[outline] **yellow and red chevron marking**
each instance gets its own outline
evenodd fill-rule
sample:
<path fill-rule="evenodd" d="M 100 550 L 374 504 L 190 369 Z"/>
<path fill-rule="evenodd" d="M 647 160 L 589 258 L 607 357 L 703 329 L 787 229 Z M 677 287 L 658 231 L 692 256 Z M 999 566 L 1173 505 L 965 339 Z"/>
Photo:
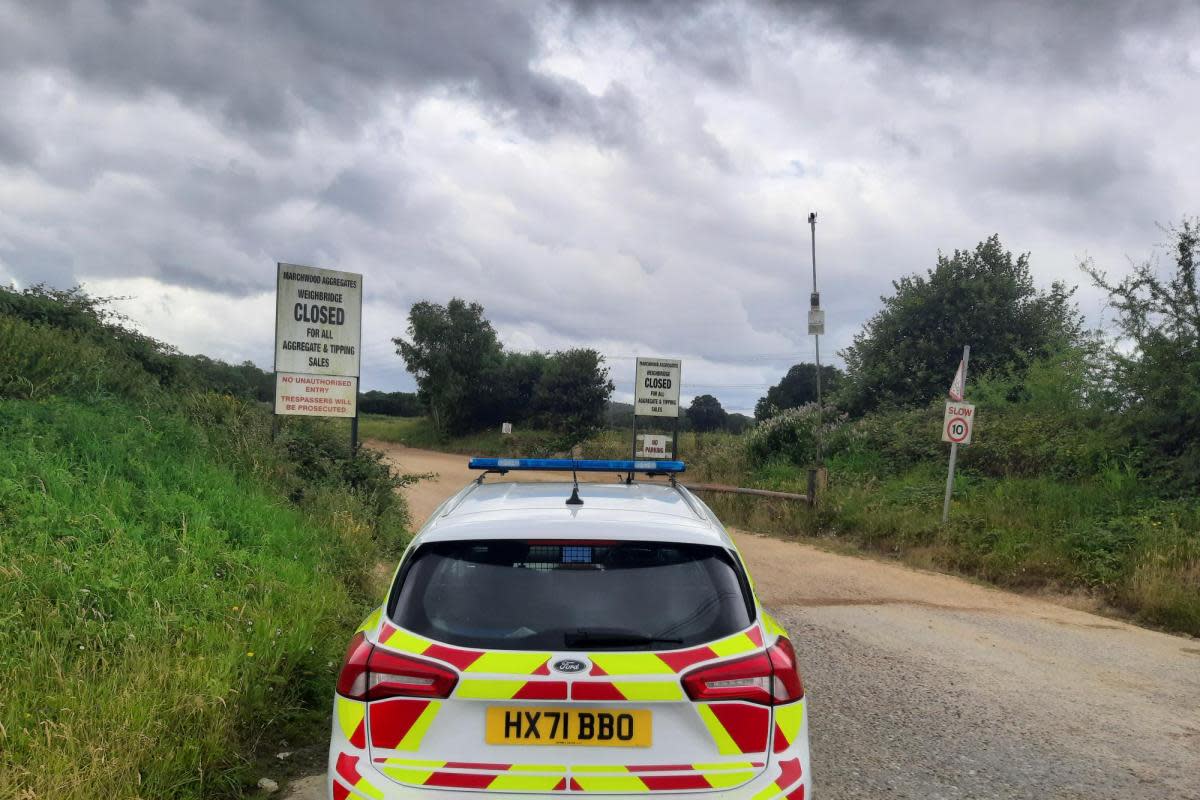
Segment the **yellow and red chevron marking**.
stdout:
<path fill-rule="evenodd" d="M 351 700 L 340 695 L 335 695 L 335 717 L 343 734 L 352 746 L 362 749 L 366 747 L 365 726 L 366 704 L 362 702 Z"/>
<path fill-rule="evenodd" d="M 766 752 L 767 747 L 768 723 L 770 712 L 766 707 L 740 702 L 722 702 L 718 703 L 698 703 L 693 706 L 713 738 L 718 754 L 729 755 Z"/>
<path fill-rule="evenodd" d="M 389 758 L 376 758 L 380 770 L 390 778 L 404 784 L 442 788 L 483 789 L 498 791 L 531 792 L 565 791 L 567 787 L 566 768 L 561 765 L 524 765 L 466 762 L 418 761 Z"/>
<path fill-rule="evenodd" d="M 548 664 L 551 654 L 546 652 L 486 651 L 445 645 L 396 627 L 385 620 L 379 630 L 378 643 L 388 649 L 439 660 L 451 665 L 464 673 L 538 675 L 550 675 Z M 763 647 L 762 629 L 756 624 L 743 631 L 704 646 L 682 650 L 659 653 L 601 652 L 587 654 L 592 663 L 589 676 L 637 676 L 678 674 L 699 663 L 750 652 Z M 377 611 L 363 623 L 366 628 L 374 616 L 378 622 Z"/>
<path fill-rule="evenodd" d="M 704 790 L 728 788 L 743 784 L 751 780 L 757 773 L 753 769 L 706 771 L 689 770 L 689 765 L 648 765 L 627 767 L 611 766 L 590 768 L 584 767 L 573 768 L 569 785 L 570 791 L 605 793 Z"/>
<path fill-rule="evenodd" d="M 367 713 L 373 747 L 405 751 L 414 751 L 418 749 L 425 735 L 441 707 L 441 701 L 417 698 L 393 698 L 369 703 Z"/>
<path fill-rule="evenodd" d="M 355 632 L 371 632 L 376 628 L 382 618 L 383 608 L 381 607 L 371 612 L 358 627 Z"/>
<path fill-rule="evenodd" d="M 618 766 L 608 765 L 584 766 L 572 767 L 571 790 L 585 792 L 643 792 L 721 789 L 738 786 L 752 780 L 763 766 L 764 762 L 717 762 L 719 763 L 674 765 L 666 764 Z"/>
<path fill-rule="evenodd" d="M 576 681 L 571 686 L 571 697 L 576 700 L 597 701 L 621 701 L 654 702 L 679 701 L 685 698 L 679 679 L 674 677 L 666 681 Z"/>
<path fill-rule="evenodd" d="M 571 767 L 572 777 L 567 778 L 564 765 L 514 764 L 413 760 L 390 758 L 375 758 L 375 763 L 382 772 L 398 782 L 410 785 L 445 788 L 486 789 L 493 791 L 539 792 L 571 790 L 581 792 L 647 792 L 729 788 L 749 782 L 765 766 L 763 762 L 722 762 L 707 764 L 667 765 L 663 764 L 622 766 L 602 765 Z"/>
<path fill-rule="evenodd" d="M 385 620 L 379 632 L 378 642 L 381 646 L 397 651 L 439 660 L 451 665 L 465 673 L 540 675 L 549 675 L 548 663 L 551 653 L 504 651 L 485 651 L 445 645 L 398 628 Z"/>
<path fill-rule="evenodd" d="M 567 683 L 563 681 L 545 680 L 501 680 L 464 677 L 458 684 L 454 694 L 457 699 L 507 700 L 511 699 L 528 700 L 566 700 L 568 694 Z"/>
<path fill-rule="evenodd" d="M 798 737 L 803 723 L 804 711 L 804 701 L 798 701 L 791 704 L 774 707 L 774 715 L 775 723 L 773 741 L 773 752 L 778 753 L 785 751 Z"/>
<path fill-rule="evenodd" d="M 771 615 L 766 613 L 760 606 L 759 608 L 760 616 L 767 633 L 769 637 L 787 636 L 787 632 Z"/>
<path fill-rule="evenodd" d="M 751 800 L 773 800 L 784 797 L 790 800 L 803 800 L 805 794 L 803 785 L 797 786 L 785 794 L 786 790 L 802 779 L 803 773 L 799 758 L 778 762 L 779 772 L 772 783 L 755 794 Z"/>
<path fill-rule="evenodd" d="M 383 799 L 383 793 L 363 777 L 358 770 L 359 757 L 344 752 L 339 754 L 335 767 L 336 774 L 359 794 L 379 800 Z M 336 800 L 342 800 L 349 796 L 350 792 L 333 779 L 332 784 L 333 795 Z"/>
<path fill-rule="evenodd" d="M 623 676 L 672 675 L 681 673 L 699 663 L 746 653 L 759 649 L 763 646 L 762 630 L 755 624 L 743 631 L 724 638 L 708 645 L 682 650 L 657 653 L 619 652 L 599 652 L 587 654 L 593 665 L 589 675 L 594 676 Z"/>

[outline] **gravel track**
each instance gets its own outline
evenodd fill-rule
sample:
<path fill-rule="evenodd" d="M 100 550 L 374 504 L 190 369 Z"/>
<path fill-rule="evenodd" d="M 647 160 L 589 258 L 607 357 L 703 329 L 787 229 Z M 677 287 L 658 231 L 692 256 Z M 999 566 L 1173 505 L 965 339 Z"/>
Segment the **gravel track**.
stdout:
<path fill-rule="evenodd" d="M 1158 633 L 1035 598 L 1002 592 L 953 577 L 869 559 L 834 554 L 801 544 L 735 531 L 733 535 L 755 578 L 760 597 L 793 635 L 809 699 L 815 796 L 821 800 L 860 798 L 965 798 L 1095 800 L 1142 798 L 1200 800 L 1200 641 Z M 403 472 L 439 474 L 405 490 L 416 522 L 423 521 L 442 500 L 471 479 L 464 457 L 375 443 Z M 322 778 L 294 785 L 295 800 L 324 800 Z"/>

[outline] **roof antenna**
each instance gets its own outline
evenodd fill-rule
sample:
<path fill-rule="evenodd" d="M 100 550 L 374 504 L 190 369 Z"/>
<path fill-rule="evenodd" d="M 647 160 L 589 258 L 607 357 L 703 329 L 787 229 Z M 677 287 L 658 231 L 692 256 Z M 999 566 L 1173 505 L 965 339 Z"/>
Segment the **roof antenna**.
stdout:
<path fill-rule="evenodd" d="M 584 501 L 579 497 L 578 488 L 578 484 L 577 473 L 573 467 L 572 472 L 574 485 L 571 496 L 566 500 L 566 504 L 574 506 L 583 505 Z"/>

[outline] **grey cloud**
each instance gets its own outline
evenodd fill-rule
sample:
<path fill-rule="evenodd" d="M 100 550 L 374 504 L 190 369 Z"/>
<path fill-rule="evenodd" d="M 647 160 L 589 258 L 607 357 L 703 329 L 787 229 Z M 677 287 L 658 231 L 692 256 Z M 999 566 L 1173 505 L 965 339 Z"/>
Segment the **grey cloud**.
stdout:
<path fill-rule="evenodd" d="M 339 172 L 335 179 L 320 194 L 321 200 L 335 207 L 373 222 L 380 223 L 387 221 L 397 195 L 403 194 L 404 187 L 398 180 L 385 178 L 361 167 L 354 167 Z"/>
<path fill-rule="evenodd" d="M 33 160 L 37 151 L 36 141 L 31 132 L 22 130 L 3 117 L 0 117 L 0 163 L 6 163 L 16 165 L 26 164 Z"/>
<path fill-rule="evenodd" d="M 264 138 L 263 146 L 278 146 L 270 137 L 304 125 L 312 116 L 334 129 L 350 130 L 404 93 L 438 87 L 475 96 L 501 112 L 514 111 L 533 133 L 578 132 L 612 145 L 627 137 L 634 120 L 628 97 L 618 90 L 596 99 L 576 83 L 538 73 L 530 68 L 539 48 L 529 5 L 514 2 L 360 3 L 348 5 L 320 1 L 255 3 L 209 2 L 174 3 L 150 0 L 102 4 L 83 2 L 13 3 L 0 13 L 13 21 L 0 62 L 0 69 L 15 71 L 37 68 L 62 71 L 83 82 L 118 95 L 138 95 L 161 91 L 209 109 L 232 128 Z"/>
<path fill-rule="evenodd" d="M 1149 166 L 1142 151 L 1132 142 L 1122 143 L 1112 138 L 1104 137 L 1069 147 L 1051 146 L 1015 151 L 994 163 L 994 183 L 1018 193 L 1040 196 L 1053 195 L 1079 199 L 1096 196 L 1131 177 L 1140 177 L 1147 174 Z"/>
<path fill-rule="evenodd" d="M 24 237 L 20 237 L 0 246 L 0 266 L 6 266 L 12 277 L 23 285 L 43 283 L 59 288 L 66 288 L 77 284 L 74 255 L 65 247 L 53 247 Z"/>
<path fill-rule="evenodd" d="M 744 35 L 749 17 L 743 4 L 713 0 L 573 0 L 570 5 L 579 20 L 588 25 L 604 22 L 630 30 L 659 57 L 685 68 L 706 80 L 725 85 L 740 85 L 748 80 L 751 41 Z"/>
<path fill-rule="evenodd" d="M 849 35 L 866 45 L 886 47 L 903 60 L 943 69 L 962 68 L 994 74 L 996 78 L 1045 81 L 1123 82 L 1138 73 L 1123 47 L 1129 38 L 1145 34 L 1166 36 L 1200 21 L 1195 4 L 1180 0 L 1000 0 L 996 2 L 945 2 L 935 0 L 778 0 L 773 5 L 781 18 L 812 21 Z"/>

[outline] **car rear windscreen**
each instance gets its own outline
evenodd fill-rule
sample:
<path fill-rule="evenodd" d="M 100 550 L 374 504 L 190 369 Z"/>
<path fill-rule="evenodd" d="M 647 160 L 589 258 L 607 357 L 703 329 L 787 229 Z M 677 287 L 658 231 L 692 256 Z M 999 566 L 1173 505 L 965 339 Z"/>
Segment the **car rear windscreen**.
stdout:
<path fill-rule="evenodd" d="M 753 619 L 753 608 L 740 571 L 723 548 L 695 544 L 651 542 L 555 542 L 535 540 L 488 540 L 433 543 L 421 546 L 404 569 L 390 607 L 392 619 L 401 627 L 444 643 L 477 648 L 575 650 L 666 650 L 703 644 L 744 629 Z"/>

